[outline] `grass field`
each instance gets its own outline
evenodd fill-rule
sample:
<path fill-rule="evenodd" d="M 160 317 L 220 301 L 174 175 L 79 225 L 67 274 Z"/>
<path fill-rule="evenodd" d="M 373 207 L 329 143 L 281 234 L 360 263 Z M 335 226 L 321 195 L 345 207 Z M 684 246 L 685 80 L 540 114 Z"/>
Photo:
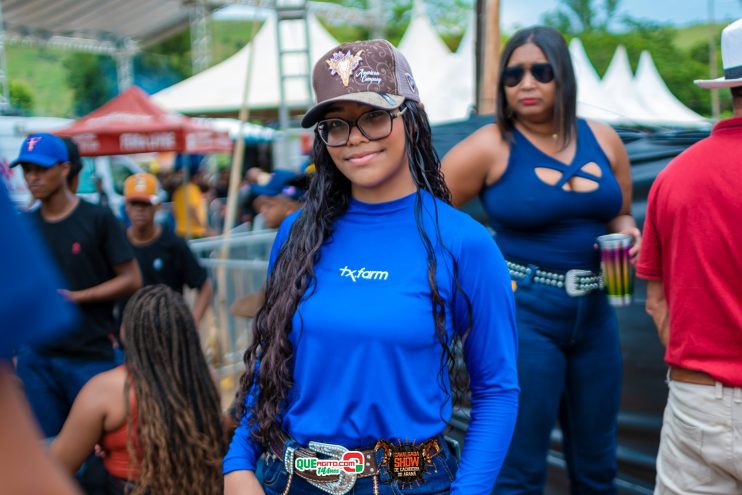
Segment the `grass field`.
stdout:
<path fill-rule="evenodd" d="M 63 64 L 71 52 L 53 49 L 9 45 L 6 49 L 9 79 L 14 82 L 21 82 L 26 85 L 33 95 L 34 103 L 33 114 L 38 115 L 71 117 L 73 113 L 73 94 L 67 83 L 67 70 Z M 253 21 L 211 21 L 212 64 L 219 63 L 240 50 L 251 38 L 254 25 Z M 677 47 L 684 50 L 689 49 L 709 38 L 709 24 L 699 24 L 688 27 L 678 28 L 675 42 Z M 716 39 L 724 26 L 720 24 L 713 26 Z"/>

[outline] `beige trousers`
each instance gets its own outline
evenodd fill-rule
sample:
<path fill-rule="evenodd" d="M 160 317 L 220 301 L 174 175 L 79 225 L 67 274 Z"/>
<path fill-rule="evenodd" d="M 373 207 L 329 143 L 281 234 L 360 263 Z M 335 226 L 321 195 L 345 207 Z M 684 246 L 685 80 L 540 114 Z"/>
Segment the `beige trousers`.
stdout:
<path fill-rule="evenodd" d="M 692 384 L 670 380 L 668 399 L 664 414 L 660 446 L 657 462 L 657 473 L 655 495 L 742 495 L 742 388 L 728 388 L 717 382 L 716 386 Z"/>

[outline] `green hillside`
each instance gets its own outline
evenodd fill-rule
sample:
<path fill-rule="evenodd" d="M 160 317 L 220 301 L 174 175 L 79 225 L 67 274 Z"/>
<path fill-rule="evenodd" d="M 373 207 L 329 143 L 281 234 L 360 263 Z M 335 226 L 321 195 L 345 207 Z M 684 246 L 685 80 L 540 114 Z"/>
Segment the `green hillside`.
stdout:
<path fill-rule="evenodd" d="M 211 21 L 212 51 L 212 65 L 224 60 L 238 51 L 246 45 L 252 37 L 252 28 L 257 26 L 257 31 L 263 23 L 259 22 L 256 24 L 252 21 Z"/>
<path fill-rule="evenodd" d="M 11 44 L 6 47 L 8 71 L 10 81 L 24 84 L 33 96 L 33 115 L 73 117 L 73 92 L 68 86 L 65 62 L 72 53 L 64 50 L 22 46 Z M 251 39 L 252 21 L 220 21 L 211 23 L 212 49 L 212 65 L 222 61 L 238 51 Z M 154 50 L 149 48 L 144 51 Z"/>
<path fill-rule="evenodd" d="M 7 46 L 8 71 L 11 82 L 24 84 L 33 96 L 33 114 L 49 116 L 73 116 L 73 92 L 68 86 L 65 62 L 70 56 L 70 52 L 60 50 L 12 45 Z M 212 65 L 222 61 L 240 50 L 251 38 L 255 23 L 251 21 L 211 21 Z M 699 59 L 709 52 L 703 46 L 709 36 L 709 24 L 701 24 L 693 26 L 675 29 L 672 41 L 675 49 L 688 53 L 697 60 L 697 70 L 702 70 L 703 65 Z M 604 43 L 595 43 L 593 47 L 587 46 L 588 52 L 599 70 L 603 70 L 611 56 Z M 165 48 L 162 44 L 144 49 L 147 53 L 157 57 L 180 57 L 180 65 L 188 67 L 190 63 L 190 55 L 185 48 L 183 53 L 172 54 L 158 53 L 173 48 Z M 661 57 L 654 57 L 661 74 L 668 75 L 679 68 L 669 66 Z M 333 29 L 333 33 L 341 42 L 353 34 L 354 28 Z M 180 46 L 188 47 L 188 33 L 178 34 Z M 717 40 L 723 25 L 713 26 Z M 632 60 L 636 63 L 633 50 L 629 47 Z M 692 101 L 697 98 L 688 94 L 688 100 Z M 457 40 L 447 40 L 452 45 Z M 102 77 L 114 78 L 110 74 Z"/>
<path fill-rule="evenodd" d="M 52 116 L 69 116 L 72 108 L 72 91 L 68 88 L 66 78 L 67 73 L 63 64 L 69 52 L 62 50 L 11 45 L 6 47 L 7 63 L 7 68 L 10 81 L 23 83 L 29 90 L 33 97 L 35 115 Z"/>
<path fill-rule="evenodd" d="M 705 24 L 699 24 L 676 30 L 678 31 L 675 40 L 675 45 L 678 49 L 685 50 L 691 49 L 703 43 L 708 44 L 710 33 L 712 33 L 717 46 L 720 39 L 721 32 L 725 26 L 724 24 L 717 24 L 713 25 Z"/>

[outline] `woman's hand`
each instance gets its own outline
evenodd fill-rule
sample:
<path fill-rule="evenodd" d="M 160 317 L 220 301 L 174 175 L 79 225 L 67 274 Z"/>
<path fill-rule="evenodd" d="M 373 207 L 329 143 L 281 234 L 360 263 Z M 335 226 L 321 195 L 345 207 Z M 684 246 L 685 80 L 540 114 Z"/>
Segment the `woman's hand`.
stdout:
<path fill-rule="evenodd" d="M 636 265 L 641 248 L 642 239 L 640 230 L 636 227 L 630 227 L 622 230 L 618 233 L 629 235 L 634 239 L 633 244 L 629 251 L 630 260 L 632 265 Z"/>
<path fill-rule="evenodd" d="M 255 475 L 254 471 L 241 470 L 228 473 L 224 478 L 224 495 L 265 495 L 265 494 L 260 483 Z"/>

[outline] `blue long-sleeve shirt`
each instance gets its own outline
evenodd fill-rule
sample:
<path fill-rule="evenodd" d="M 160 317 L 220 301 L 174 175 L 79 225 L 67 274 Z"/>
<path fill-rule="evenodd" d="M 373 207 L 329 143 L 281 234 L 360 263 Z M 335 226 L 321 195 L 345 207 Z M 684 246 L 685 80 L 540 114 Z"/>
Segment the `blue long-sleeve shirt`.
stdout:
<path fill-rule="evenodd" d="M 423 440 L 440 434 L 451 416 L 451 403 L 438 383 L 441 349 L 433 321 L 426 252 L 415 222 L 415 194 L 388 203 L 366 204 L 353 199 L 346 213 L 336 221 L 333 236 L 322 246 L 320 260 L 315 266 L 316 282 L 310 295 L 300 303 L 289 338 L 294 348 L 293 373 L 294 384 L 289 392 L 281 428 L 302 445 L 315 441 L 342 445 L 348 448 L 373 445 L 380 439 Z M 487 230 L 468 216 L 422 192 L 425 229 L 434 246 L 438 263 L 436 280 L 447 309 L 447 332 L 465 331 L 469 320 L 464 297 L 454 297 L 453 263 L 439 241 L 434 219 L 437 211 L 440 238 L 457 261 L 459 283 L 472 302 L 472 329 L 464 344 L 465 358 L 471 381 L 472 414 L 457 475 L 452 487 L 452 494 L 489 494 L 508 449 L 517 411 L 517 340 L 510 278 L 502 256 Z M 224 474 L 237 470 L 254 470 L 263 447 L 250 437 L 247 414 L 235 433 L 223 466 Z M 271 254 L 271 268 L 299 213 L 283 222 Z"/>

